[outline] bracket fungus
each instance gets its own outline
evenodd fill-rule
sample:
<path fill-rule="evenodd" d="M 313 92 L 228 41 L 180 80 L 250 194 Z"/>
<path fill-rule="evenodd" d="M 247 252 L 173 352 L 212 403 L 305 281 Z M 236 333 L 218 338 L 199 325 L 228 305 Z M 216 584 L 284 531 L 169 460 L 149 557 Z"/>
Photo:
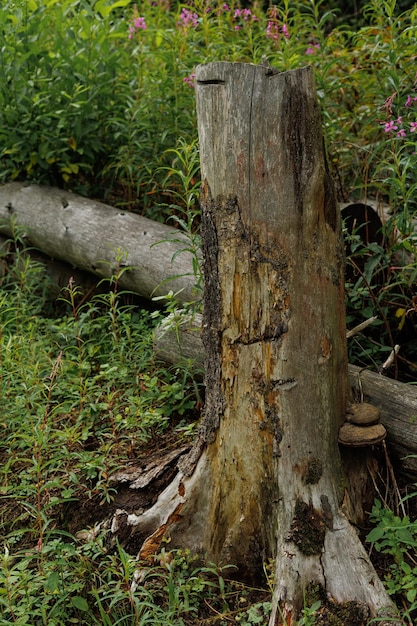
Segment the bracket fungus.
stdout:
<path fill-rule="evenodd" d="M 380 413 L 378 408 L 368 403 L 357 403 L 349 406 L 346 415 L 346 420 L 339 429 L 338 440 L 341 445 L 352 447 L 362 447 L 374 445 L 383 441 L 386 436 L 386 429 L 380 422 Z"/>

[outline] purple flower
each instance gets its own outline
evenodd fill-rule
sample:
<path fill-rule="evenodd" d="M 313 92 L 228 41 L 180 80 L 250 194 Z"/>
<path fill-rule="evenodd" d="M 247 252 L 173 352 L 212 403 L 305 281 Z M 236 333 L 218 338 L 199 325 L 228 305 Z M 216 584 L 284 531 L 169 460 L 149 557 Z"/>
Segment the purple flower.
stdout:
<path fill-rule="evenodd" d="M 250 9 L 235 9 L 234 15 L 234 19 L 241 18 L 246 22 L 250 19 L 253 21 L 259 21 L 257 17 L 253 14 L 252 13 Z M 240 29 L 235 26 L 235 30 L 239 30 Z"/>
<path fill-rule="evenodd" d="M 128 38 L 131 39 L 136 31 L 136 30 L 140 29 L 145 30 L 147 27 L 144 17 L 139 17 L 139 16 L 132 19 L 132 23 L 129 27 L 129 33 Z"/>
<path fill-rule="evenodd" d="M 230 8 L 228 4 L 226 3 L 223 4 L 223 9 L 225 12 L 229 12 L 230 10 Z"/>
<path fill-rule="evenodd" d="M 194 83 L 195 73 L 191 73 L 189 76 L 185 77 L 184 76 L 183 82 L 187 84 L 192 88 L 196 87 L 195 86 Z"/>
<path fill-rule="evenodd" d="M 406 135 L 406 131 L 404 129 L 400 129 L 397 134 L 397 137 L 405 137 Z"/>
<path fill-rule="evenodd" d="M 417 122 L 411 122 L 410 125 L 410 132 L 417 132 Z"/>
<path fill-rule="evenodd" d="M 282 26 L 281 30 L 285 38 L 289 39 L 290 37 L 290 36 L 287 24 L 285 22 Z"/>
<path fill-rule="evenodd" d="M 277 23 L 271 20 L 267 23 L 266 33 L 266 37 L 275 40 L 275 41 L 279 39 L 279 27 Z"/>
<path fill-rule="evenodd" d="M 145 29 L 147 28 L 146 24 L 145 19 L 144 17 L 137 17 L 136 19 L 135 17 L 133 24 L 136 29 Z"/>
<path fill-rule="evenodd" d="M 398 126 L 396 126 L 394 121 L 392 120 L 384 124 L 384 129 L 386 133 L 388 133 L 390 132 L 398 129 Z"/>
<path fill-rule="evenodd" d="M 194 28 L 198 26 L 198 15 L 187 8 L 182 8 L 180 15 L 180 20 L 177 24 L 185 28 Z"/>
<path fill-rule="evenodd" d="M 417 97 L 413 97 L 410 95 L 408 95 L 405 104 L 406 107 L 410 107 L 413 103 L 417 101 Z"/>
<path fill-rule="evenodd" d="M 305 54 L 307 55 L 311 55 L 315 54 L 318 49 L 320 49 L 320 44 L 318 43 L 314 44 L 312 44 L 306 49 Z"/>

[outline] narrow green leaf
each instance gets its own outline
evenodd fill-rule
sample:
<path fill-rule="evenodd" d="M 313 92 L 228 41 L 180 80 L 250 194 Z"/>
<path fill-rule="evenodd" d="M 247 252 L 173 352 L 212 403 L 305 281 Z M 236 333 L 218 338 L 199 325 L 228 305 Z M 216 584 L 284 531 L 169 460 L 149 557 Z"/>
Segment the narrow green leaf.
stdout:
<path fill-rule="evenodd" d="M 81 611 L 86 612 L 89 610 L 88 604 L 86 600 L 82 597 L 78 596 L 71 597 L 71 601 L 74 607 Z"/>

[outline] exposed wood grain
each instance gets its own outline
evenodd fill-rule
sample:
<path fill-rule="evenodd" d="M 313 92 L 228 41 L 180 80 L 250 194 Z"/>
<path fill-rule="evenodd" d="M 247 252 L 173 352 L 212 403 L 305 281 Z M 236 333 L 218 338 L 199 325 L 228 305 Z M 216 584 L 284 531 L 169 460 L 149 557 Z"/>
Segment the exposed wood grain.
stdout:
<path fill-rule="evenodd" d="M 311 68 L 279 73 L 267 68 L 245 64 L 211 63 L 196 69 L 196 92 L 202 176 L 202 231 L 205 287 L 202 331 L 205 356 L 206 410 L 202 431 L 208 445 L 206 453 L 210 494 L 202 542 L 213 561 L 233 561 L 243 576 L 257 576 L 266 559 L 276 558 L 275 608 L 269 624 L 274 625 L 278 604 L 285 619 L 298 613 L 302 605 L 302 589 L 312 581 L 319 583 L 338 601 L 353 600 L 375 615 L 381 607 L 390 602 L 361 545 L 340 510 L 342 467 L 337 441 L 338 428 L 344 420 L 348 387 L 343 271 L 344 257 L 340 217 L 325 161 L 320 116 Z M 344 570 L 336 565 L 343 560 Z"/>

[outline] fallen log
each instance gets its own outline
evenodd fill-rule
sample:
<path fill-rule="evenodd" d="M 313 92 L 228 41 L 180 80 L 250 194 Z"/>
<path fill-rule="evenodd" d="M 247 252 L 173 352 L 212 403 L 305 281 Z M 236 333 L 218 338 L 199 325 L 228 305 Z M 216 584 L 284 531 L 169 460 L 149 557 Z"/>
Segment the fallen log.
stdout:
<path fill-rule="evenodd" d="M 414 478 L 417 478 L 417 387 L 390 379 L 383 375 L 349 364 L 349 373 L 350 383 L 355 401 L 360 402 L 369 402 L 379 408 L 381 415 L 381 421 L 387 430 L 387 443 L 392 459 L 396 466 L 401 472 Z M 201 315 L 181 315 L 180 312 L 167 317 L 163 324 L 155 330 L 154 341 L 154 348 L 156 356 L 167 363 L 173 364 L 178 363 L 182 360 L 192 360 L 194 371 L 197 376 L 201 374 L 204 367 L 203 348 L 201 338 Z"/>
<path fill-rule="evenodd" d="M 124 289 L 130 290 L 145 298 L 167 295 L 172 290 L 179 302 L 187 302 L 195 297 L 194 289 L 195 279 L 193 269 L 194 254 L 187 236 L 176 229 L 135 214 L 55 188 L 43 187 L 37 185 L 12 182 L 0 186 L 0 233 L 12 238 L 16 231 L 31 245 L 50 257 L 68 262 L 77 268 L 108 279 L 122 268 L 119 284 Z"/>

